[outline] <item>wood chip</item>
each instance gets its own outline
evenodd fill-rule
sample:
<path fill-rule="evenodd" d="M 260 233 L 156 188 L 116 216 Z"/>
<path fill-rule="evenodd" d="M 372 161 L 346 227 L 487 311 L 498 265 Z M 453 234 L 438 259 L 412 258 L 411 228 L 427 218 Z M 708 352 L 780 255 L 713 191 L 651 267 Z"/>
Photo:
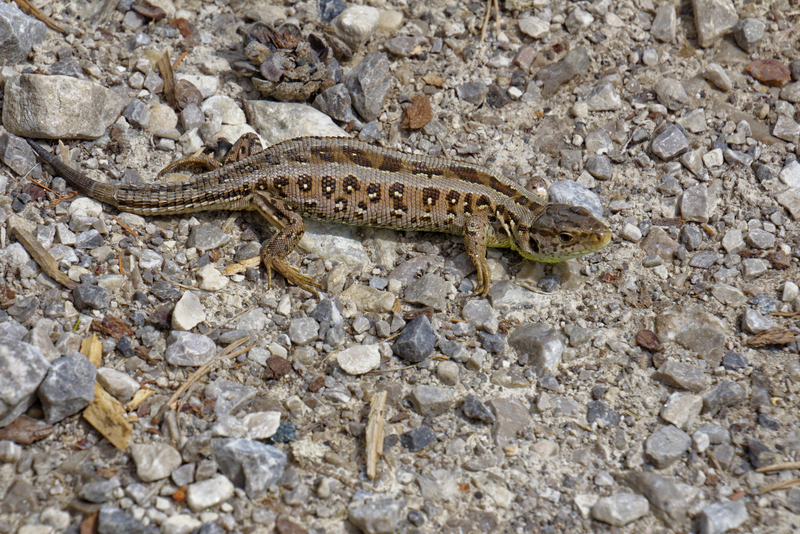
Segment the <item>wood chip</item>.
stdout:
<path fill-rule="evenodd" d="M 16 236 L 18 240 L 47 275 L 54 280 L 69 289 L 76 287 L 77 283 L 69 278 L 67 275 L 59 270 L 58 264 L 51 254 L 43 247 L 30 231 L 25 228 L 26 222 L 18 216 L 14 215 L 8 219 L 8 226 L 12 234 Z"/>
<path fill-rule="evenodd" d="M 84 338 L 81 342 L 80 352 L 82 353 L 99 368 L 102 366 L 102 344 L 96 334 L 94 334 L 90 337 Z"/>
<path fill-rule="evenodd" d="M 166 50 L 157 61 L 156 65 L 164 82 L 164 94 L 167 101 L 168 105 L 174 109 L 176 108 L 175 87 L 175 79 L 173 67 L 169 58 L 169 54 Z"/>
<path fill-rule="evenodd" d="M 779 327 L 772 327 L 766 331 L 759 333 L 748 340 L 746 344 L 749 347 L 759 348 L 771 345 L 784 345 L 795 341 L 796 337 L 794 333 L 787 329 Z"/>
<path fill-rule="evenodd" d="M 131 399 L 126 406 L 127 412 L 136 411 L 142 403 L 155 393 L 153 390 L 147 389 L 139 389 L 134 395 L 132 399 Z"/>
<path fill-rule="evenodd" d="M 373 396 L 366 429 L 367 474 L 370 479 L 374 479 L 377 473 L 377 461 L 383 455 L 384 432 L 384 421 L 383 412 L 387 395 L 387 391 L 381 391 Z"/>
<path fill-rule="evenodd" d="M 95 383 L 95 397 L 91 404 L 83 411 L 83 417 L 102 435 L 119 450 L 126 450 L 132 434 L 132 427 L 127 418 L 126 413 L 121 403 L 106 392 L 100 384 Z"/>

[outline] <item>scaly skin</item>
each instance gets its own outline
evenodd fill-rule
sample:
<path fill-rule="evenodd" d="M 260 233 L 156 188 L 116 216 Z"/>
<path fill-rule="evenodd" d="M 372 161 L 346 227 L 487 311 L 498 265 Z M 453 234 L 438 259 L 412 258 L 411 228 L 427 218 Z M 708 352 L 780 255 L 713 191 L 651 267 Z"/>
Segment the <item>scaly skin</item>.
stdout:
<path fill-rule="evenodd" d="M 270 273 L 273 269 L 295 284 L 314 293 L 321 286 L 286 263 L 285 258 L 294 248 L 304 233 L 303 217 L 347 224 L 395 229 L 444 232 L 463 236 L 465 248 L 477 270 L 476 294 L 486 296 L 492 279 L 485 257 L 487 247 L 511 248 L 527 259 L 544 262 L 560 262 L 594 252 L 609 244 L 611 231 L 585 208 L 549 203 L 507 178 L 493 174 L 489 170 L 462 161 L 405 154 L 395 150 L 372 146 L 354 139 L 309 137 L 285 141 L 240 160 L 178 182 L 139 185 L 112 185 L 98 182 L 71 168 L 33 141 L 28 141 L 39 157 L 72 185 L 96 199 L 125 211 L 143 215 L 168 215 L 220 209 L 258 211 L 279 230 L 263 248 L 261 258 Z M 197 158 L 173 164 L 169 168 L 198 162 Z"/>

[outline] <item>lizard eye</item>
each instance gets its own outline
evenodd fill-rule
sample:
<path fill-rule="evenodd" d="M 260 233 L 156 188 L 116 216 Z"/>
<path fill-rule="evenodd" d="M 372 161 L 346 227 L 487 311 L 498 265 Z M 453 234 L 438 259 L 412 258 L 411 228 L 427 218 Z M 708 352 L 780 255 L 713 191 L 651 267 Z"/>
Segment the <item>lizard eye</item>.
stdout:
<path fill-rule="evenodd" d="M 564 244 L 568 244 L 570 243 L 574 240 L 574 236 L 569 233 L 563 232 L 558 234 L 558 237 L 560 241 Z"/>

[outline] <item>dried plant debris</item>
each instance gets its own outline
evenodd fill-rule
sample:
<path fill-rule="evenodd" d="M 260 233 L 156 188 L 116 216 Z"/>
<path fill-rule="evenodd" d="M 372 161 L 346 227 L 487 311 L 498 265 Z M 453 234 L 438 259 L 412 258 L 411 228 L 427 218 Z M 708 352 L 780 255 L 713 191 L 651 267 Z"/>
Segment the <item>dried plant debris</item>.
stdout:
<path fill-rule="evenodd" d="M 245 31 L 245 43 L 244 52 L 250 64 L 240 62 L 235 65 L 243 75 L 253 75 L 252 82 L 264 97 L 286 102 L 297 102 L 306 101 L 335 84 L 331 64 L 334 60 L 327 41 L 313 33 L 304 38 L 298 26 L 287 22 L 274 30 L 268 23 L 256 22 Z"/>

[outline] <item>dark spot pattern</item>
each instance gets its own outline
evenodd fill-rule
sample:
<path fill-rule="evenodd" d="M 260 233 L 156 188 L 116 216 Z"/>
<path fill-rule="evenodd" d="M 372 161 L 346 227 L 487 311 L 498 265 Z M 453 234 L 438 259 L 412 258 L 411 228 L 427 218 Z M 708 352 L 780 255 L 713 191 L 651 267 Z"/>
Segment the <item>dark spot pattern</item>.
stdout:
<path fill-rule="evenodd" d="M 348 174 L 343 181 L 343 189 L 348 195 L 361 190 L 359 179 L 353 174 Z"/>
<path fill-rule="evenodd" d="M 331 176 L 324 176 L 321 182 L 322 189 L 322 193 L 329 201 L 335 193 L 336 189 L 336 180 Z"/>
<path fill-rule="evenodd" d="M 379 170 L 387 172 L 399 172 L 403 167 L 403 163 L 401 159 L 397 157 L 389 155 L 384 155 L 381 162 L 380 161 Z"/>
<path fill-rule="evenodd" d="M 450 190 L 447 195 L 446 198 L 448 206 L 448 211 L 454 211 L 455 207 L 460 199 L 460 193 L 454 190 Z"/>
<path fill-rule="evenodd" d="M 373 203 L 380 202 L 381 198 L 381 193 L 380 184 L 376 183 L 370 183 L 367 188 L 367 192 L 369 200 Z"/>
<path fill-rule="evenodd" d="M 363 150 L 359 148 L 344 146 L 343 150 L 348 159 L 356 165 L 363 167 L 372 167 L 372 163 L 368 153 Z"/>
<path fill-rule="evenodd" d="M 275 187 L 279 189 L 282 189 L 289 185 L 289 178 L 286 176 L 282 175 L 275 178 L 274 183 Z"/>
<path fill-rule="evenodd" d="M 427 163 L 420 161 L 413 161 L 410 166 L 411 168 L 411 172 L 415 174 L 421 174 L 427 176 L 429 179 L 433 176 L 440 176 L 442 173 L 430 167 Z"/>
<path fill-rule="evenodd" d="M 307 174 L 302 174 L 298 179 L 298 187 L 300 191 L 305 192 L 310 192 L 312 188 L 313 182 L 313 178 Z"/>
<path fill-rule="evenodd" d="M 334 205 L 334 213 L 341 213 L 347 210 L 348 201 L 345 197 L 340 197 L 335 200 Z"/>
<path fill-rule="evenodd" d="M 336 160 L 336 155 L 333 149 L 329 148 L 319 148 L 315 153 L 316 157 L 320 160 L 324 162 L 330 163 L 334 163 Z"/>
<path fill-rule="evenodd" d="M 463 209 L 465 214 L 470 215 L 471 215 L 473 211 L 472 208 L 472 193 L 466 193 L 464 197 L 464 207 Z"/>
<path fill-rule="evenodd" d="M 425 209 L 429 209 L 436 205 L 440 195 L 439 189 L 432 187 L 424 187 L 422 193 L 422 204 Z"/>
<path fill-rule="evenodd" d="M 310 160 L 310 154 L 300 149 L 291 149 L 286 152 L 286 155 L 289 161 L 300 163 L 308 163 Z"/>
<path fill-rule="evenodd" d="M 476 208 L 484 208 L 489 207 L 491 206 L 491 202 L 490 198 L 486 195 L 485 194 L 481 194 L 479 198 L 476 200 L 475 204 Z"/>
<path fill-rule="evenodd" d="M 403 198 L 404 188 L 403 184 L 399 182 L 395 182 L 390 186 L 388 191 L 391 198 L 396 200 L 400 200 Z"/>

